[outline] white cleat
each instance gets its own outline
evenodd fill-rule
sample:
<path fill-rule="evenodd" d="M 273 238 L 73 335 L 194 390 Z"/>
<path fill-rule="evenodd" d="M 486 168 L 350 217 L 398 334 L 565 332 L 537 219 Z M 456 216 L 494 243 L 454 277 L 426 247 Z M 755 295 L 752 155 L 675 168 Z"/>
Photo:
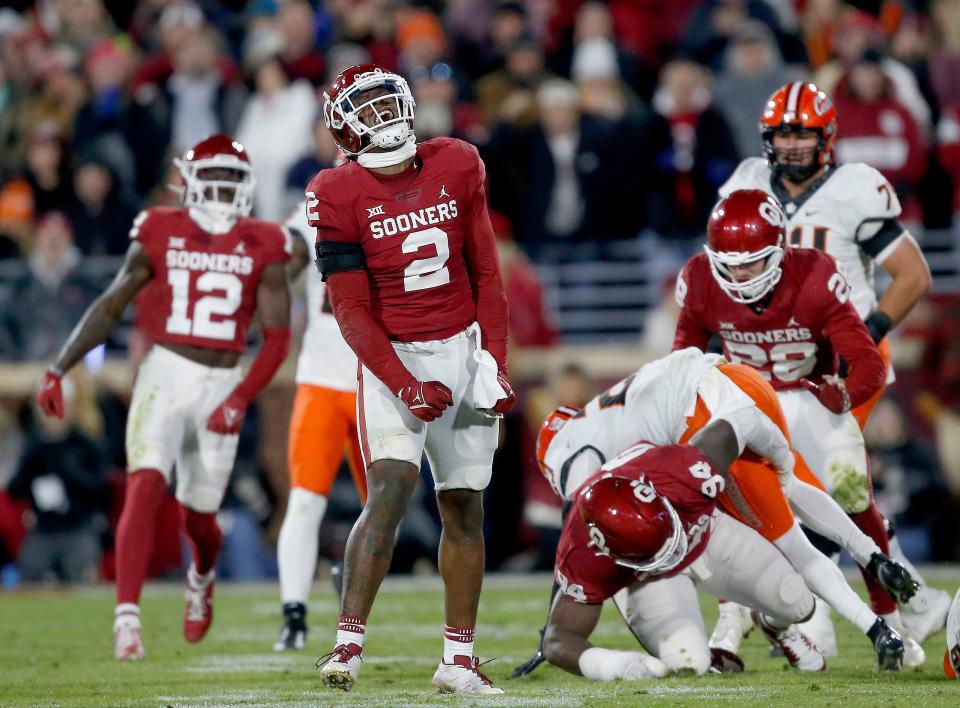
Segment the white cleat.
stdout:
<path fill-rule="evenodd" d="M 115 652 L 115 659 L 119 661 L 132 661 L 141 660 L 146 656 L 141 637 L 141 625 L 137 616 L 124 614 L 117 617 L 114 626 Z"/>
<path fill-rule="evenodd" d="M 796 625 L 799 630 L 813 642 L 825 658 L 837 657 L 839 653 L 835 630 L 831 618 L 831 608 L 827 603 L 821 600 L 817 600 L 813 616 L 806 622 Z"/>
<path fill-rule="evenodd" d="M 907 636 L 903 636 L 904 651 L 903 664 L 904 668 L 916 668 L 921 666 L 925 663 L 926 657 L 925 652 L 919 643 L 915 640 Z"/>
<path fill-rule="evenodd" d="M 909 602 L 900 606 L 900 612 L 902 623 L 907 634 L 918 642 L 923 642 L 931 635 L 944 627 L 951 602 L 950 596 L 947 592 L 926 586 L 922 586 Z"/>
<path fill-rule="evenodd" d="M 777 629 L 768 624 L 761 614 L 754 611 L 753 616 L 754 621 L 773 646 L 778 646 L 792 667 L 805 672 L 826 671 L 826 660 L 818 648 L 795 624 L 783 629 Z"/>
<path fill-rule="evenodd" d="M 449 664 L 442 661 L 433 677 L 433 684 L 442 694 L 502 694 L 503 690 L 494 686 L 491 680 L 479 670 L 480 663 L 476 657 L 472 659 L 464 655 L 456 655 L 453 663 Z"/>
<path fill-rule="evenodd" d="M 750 609 L 742 605 L 731 602 L 720 603 L 720 609 L 717 621 L 710 638 L 709 643 L 710 648 L 725 651 L 738 656 L 740 643 L 752 630 L 754 625 Z"/>
<path fill-rule="evenodd" d="M 361 648 L 358 644 L 339 645 L 330 653 L 318 659 L 316 665 L 321 671 L 321 678 L 323 685 L 347 691 L 351 690 L 358 676 L 362 663 Z"/>

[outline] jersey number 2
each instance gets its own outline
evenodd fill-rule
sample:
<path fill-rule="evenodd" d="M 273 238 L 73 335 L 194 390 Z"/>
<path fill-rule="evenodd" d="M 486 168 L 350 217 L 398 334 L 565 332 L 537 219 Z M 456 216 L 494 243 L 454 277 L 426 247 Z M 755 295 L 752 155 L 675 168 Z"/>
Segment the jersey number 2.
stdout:
<path fill-rule="evenodd" d="M 420 249 L 433 245 L 437 255 L 414 259 L 404 270 L 404 288 L 406 292 L 422 290 L 441 286 L 450 282 L 450 275 L 446 263 L 450 254 L 447 234 L 437 226 L 410 233 L 402 243 L 402 253 L 417 253 Z"/>
<path fill-rule="evenodd" d="M 230 317 L 239 309 L 242 296 L 242 283 L 236 276 L 228 273 L 205 272 L 196 279 L 196 290 L 202 293 L 222 291 L 223 295 L 207 295 L 198 299 L 195 304 L 192 321 L 187 315 L 190 298 L 191 272 L 184 269 L 171 269 L 168 273 L 168 283 L 172 289 L 171 315 L 167 318 L 166 328 L 168 333 L 228 341 L 234 340 L 236 330 L 236 321 L 228 319 L 213 320 L 212 316 Z"/>

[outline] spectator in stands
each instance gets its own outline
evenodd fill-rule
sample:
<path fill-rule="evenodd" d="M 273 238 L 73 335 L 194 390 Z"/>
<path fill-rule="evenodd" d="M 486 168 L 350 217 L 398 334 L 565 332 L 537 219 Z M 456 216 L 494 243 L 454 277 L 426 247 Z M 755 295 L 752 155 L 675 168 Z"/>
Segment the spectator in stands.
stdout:
<path fill-rule="evenodd" d="M 454 62 L 467 76 L 478 77 L 502 69 L 511 48 L 531 32 L 523 4 L 514 0 L 499 0 L 491 10 L 487 2 L 466 2 L 450 3 L 445 18 L 454 42 Z"/>
<path fill-rule="evenodd" d="M 289 170 L 286 177 L 286 188 L 285 203 L 288 210 L 298 207 L 304 199 L 304 190 L 314 175 L 322 169 L 333 166 L 339 153 L 335 142 L 327 129 L 322 115 L 318 114 L 314 122 L 314 148 L 312 152 L 299 159 Z"/>
<path fill-rule="evenodd" d="M 527 257 L 517 246 L 513 238 L 512 226 L 507 218 L 498 212 L 491 211 L 490 216 L 497 242 L 497 250 L 508 308 L 509 320 L 509 343 L 511 347 L 550 347 L 559 343 L 559 334 L 552 323 L 552 316 L 538 275 Z"/>
<path fill-rule="evenodd" d="M 116 29 L 102 0 L 74 0 L 70 2 L 52 3 L 49 8 L 57 18 L 50 26 L 55 33 L 54 39 L 59 43 L 67 44 L 82 54 L 90 50 L 95 44 L 116 34 Z"/>
<path fill-rule="evenodd" d="M 34 415 L 35 427 L 29 436 L 16 473 L 9 485 L 10 497 L 30 500 L 34 521 L 20 549 L 19 563 L 23 579 L 28 582 L 37 582 L 53 575 L 65 583 L 96 581 L 101 551 L 99 534 L 104 524 L 102 514 L 106 500 L 106 461 L 101 448 L 75 425 L 76 386 L 66 377 L 63 381 L 65 411 L 63 419 L 43 416 L 37 410 Z"/>
<path fill-rule="evenodd" d="M 952 206 L 955 222 L 960 225 L 960 95 L 957 101 L 942 108 L 936 134 L 937 154 L 940 163 L 950 175 L 952 183 Z"/>
<path fill-rule="evenodd" d="M 929 70 L 932 87 L 941 108 L 960 102 L 960 4 L 953 0 L 932 0 L 930 7 L 930 12 L 936 39 L 929 61 Z"/>
<path fill-rule="evenodd" d="M 445 58 L 447 47 L 447 40 L 442 24 L 435 14 L 427 10 L 414 10 L 399 17 L 397 21 L 396 40 L 398 51 L 398 68 L 401 74 L 409 77 L 414 72 L 431 67 Z"/>
<path fill-rule="evenodd" d="M 952 293 L 938 302 L 931 326 L 926 333 L 926 342 L 919 371 L 921 392 L 917 395 L 916 404 L 923 417 L 935 428 L 937 448 L 947 483 L 954 496 L 960 496 L 960 296 Z"/>
<path fill-rule="evenodd" d="M 248 61 L 256 90 L 248 102 L 240 120 L 236 137 L 245 146 L 256 169 L 257 181 L 254 203 L 255 213 L 261 219 L 278 220 L 285 216 L 286 205 L 285 194 L 288 172 L 300 157 L 310 152 L 314 143 L 313 127 L 318 108 L 313 90 L 308 82 L 301 80 L 290 82 L 284 71 L 278 55 L 280 47 L 267 44 L 255 51 Z"/>
<path fill-rule="evenodd" d="M 23 115 L 27 101 L 26 93 L 20 85 L 11 77 L 7 66 L 0 54 L 0 177 L 9 176 L 20 168 L 22 159 Z"/>
<path fill-rule="evenodd" d="M 222 39 L 211 29 L 190 33 L 186 39 L 179 43 L 173 54 L 172 73 L 165 82 L 150 89 L 141 88 L 140 95 L 153 94 L 150 106 L 157 122 L 167 135 L 166 141 L 174 153 L 182 153 L 208 136 L 217 133 L 234 134 L 247 97 L 245 88 L 241 84 L 226 81 L 218 68 L 222 50 Z"/>
<path fill-rule="evenodd" d="M 546 77 L 544 56 L 540 45 L 530 39 L 520 39 L 508 51 L 504 67 L 480 78 L 475 84 L 476 103 L 485 124 L 491 126 L 498 122 L 508 122 L 520 127 L 531 127 L 537 120 L 536 89 Z"/>
<path fill-rule="evenodd" d="M 19 257 L 25 248 L 29 239 L 34 215 L 33 202 L 33 193 L 30 186 L 25 180 L 17 179 L 5 183 L 0 189 L 0 259 Z"/>
<path fill-rule="evenodd" d="M 147 108 L 130 98 L 125 87 L 133 66 L 131 52 L 119 42 L 104 40 L 93 47 L 85 59 L 85 73 L 91 89 L 89 100 L 77 116 L 75 128 L 75 145 L 78 152 L 96 155 L 110 165 L 124 189 L 135 194 L 145 194 L 158 181 L 163 169 L 166 142 L 162 131 Z"/>
<path fill-rule="evenodd" d="M 47 47 L 40 52 L 36 75 L 37 88 L 27 94 L 21 120 L 24 132 L 28 131 L 31 126 L 53 125 L 58 134 L 73 137 L 76 117 L 88 99 L 88 90 L 83 77 L 80 72 L 81 57 L 65 47 Z"/>
<path fill-rule="evenodd" d="M 279 57 L 284 70 L 291 81 L 302 79 L 314 85 L 323 84 L 325 76 L 325 56 L 316 48 L 317 22 L 316 14 L 310 3 L 305 0 L 292 0 L 280 4 L 277 20 L 277 26 L 285 41 Z"/>
<path fill-rule="evenodd" d="M 892 83 L 883 71 L 881 65 L 883 58 L 876 50 L 868 49 L 843 77 L 834 92 L 833 99 L 838 113 L 842 118 L 842 128 L 837 138 L 835 151 L 838 162 L 864 162 L 879 170 L 891 183 L 896 190 L 904 209 L 904 219 L 918 221 L 923 218 L 915 189 L 926 168 L 926 147 L 919 127 L 910 112 L 893 94 Z"/>
<path fill-rule="evenodd" d="M 69 159 L 66 153 L 67 145 L 54 124 L 46 123 L 32 127 L 28 136 L 25 164 L 26 168 L 24 177 L 31 190 L 34 212 L 39 215 L 53 211 L 62 211 L 69 207 L 74 198 L 69 171 Z"/>
<path fill-rule="evenodd" d="M 79 160 L 73 178 L 73 185 L 76 198 L 65 212 L 72 226 L 77 246 L 84 255 L 123 255 L 129 246 L 129 231 L 137 211 L 122 193 L 108 165 L 94 157 Z"/>
<path fill-rule="evenodd" d="M 458 99 L 458 86 L 451 65 L 445 62 L 439 62 L 429 67 L 422 67 L 409 74 L 409 81 L 416 103 L 416 134 L 419 141 L 441 136 L 449 136 L 466 140 L 478 145 L 484 145 L 489 138 L 489 131 L 482 121 L 480 114 L 472 104 Z"/>
<path fill-rule="evenodd" d="M 756 154 L 759 144 L 757 126 L 758 107 L 763 105 L 771 94 L 786 82 L 803 79 L 802 73 L 797 67 L 784 66 L 773 34 L 764 23 L 754 20 L 748 20 L 737 29 L 726 50 L 723 69 L 718 76 L 713 88 L 714 105 L 726 116 L 734 135 L 740 160 Z"/>
<path fill-rule="evenodd" d="M 6 359 L 36 361 L 51 357 L 79 319 L 98 291 L 94 284 L 77 271 L 82 256 L 74 244 L 70 223 L 61 213 L 53 212 L 41 218 L 37 225 L 31 253 L 27 262 L 28 272 L 14 284 L 11 298 L 0 306 L 0 357 Z"/>
<path fill-rule="evenodd" d="M 661 169 L 672 168 L 676 174 L 675 189 L 673 197 L 675 219 L 670 233 L 689 239 L 699 239 L 716 199 L 716 190 L 729 176 L 737 165 L 738 154 L 734 136 L 726 119 L 712 104 L 709 72 L 697 63 L 686 59 L 670 61 L 662 70 L 658 87 L 653 100 L 653 108 L 669 121 L 673 145 L 660 157 L 666 163 Z"/>

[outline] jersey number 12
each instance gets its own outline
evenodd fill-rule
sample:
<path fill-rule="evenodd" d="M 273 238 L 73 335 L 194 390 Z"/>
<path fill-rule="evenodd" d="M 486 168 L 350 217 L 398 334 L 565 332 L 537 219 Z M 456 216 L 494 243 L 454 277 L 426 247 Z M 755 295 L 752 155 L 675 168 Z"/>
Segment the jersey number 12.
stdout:
<path fill-rule="evenodd" d="M 242 295 L 242 284 L 239 278 L 229 273 L 205 272 L 196 279 L 195 288 L 201 293 L 223 292 L 222 295 L 206 295 L 196 300 L 193 311 L 193 318 L 187 317 L 190 298 L 191 271 L 183 269 L 171 269 L 168 273 L 168 282 L 172 290 L 171 314 L 167 318 L 166 327 L 167 333 L 227 341 L 233 340 L 236 332 L 236 322 L 231 319 L 221 319 L 213 320 L 213 316 L 228 318 L 236 313 L 240 306 Z"/>

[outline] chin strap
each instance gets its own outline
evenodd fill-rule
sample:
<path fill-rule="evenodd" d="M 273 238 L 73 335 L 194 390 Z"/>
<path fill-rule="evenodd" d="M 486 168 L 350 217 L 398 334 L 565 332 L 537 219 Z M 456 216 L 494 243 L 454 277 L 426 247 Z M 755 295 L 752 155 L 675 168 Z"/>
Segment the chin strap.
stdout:
<path fill-rule="evenodd" d="M 358 156 L 357 161 L 360 166 L 369 169 L 374 168 L 389 167 L 400 163 L 416 155 L 416 140 L 415 136 L 410 136 L 403 145 L 393 150 L 386 152 L 367 152 Z"/>

